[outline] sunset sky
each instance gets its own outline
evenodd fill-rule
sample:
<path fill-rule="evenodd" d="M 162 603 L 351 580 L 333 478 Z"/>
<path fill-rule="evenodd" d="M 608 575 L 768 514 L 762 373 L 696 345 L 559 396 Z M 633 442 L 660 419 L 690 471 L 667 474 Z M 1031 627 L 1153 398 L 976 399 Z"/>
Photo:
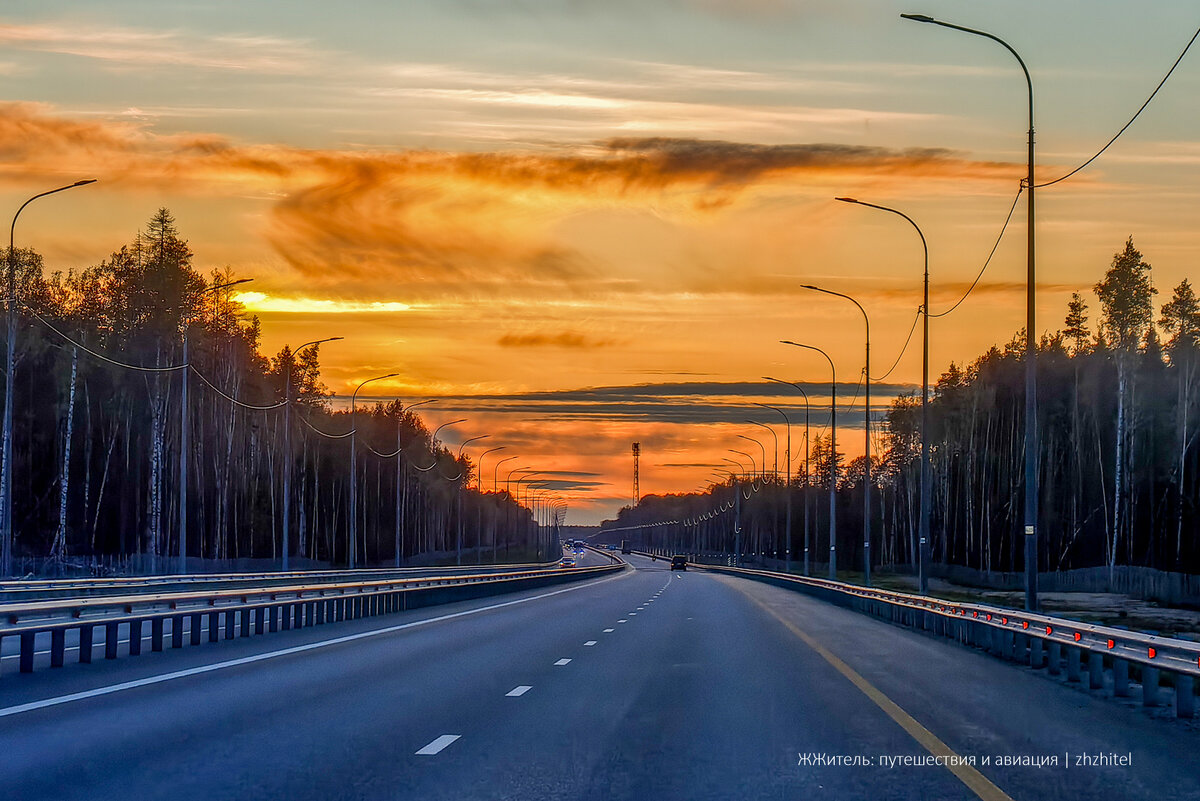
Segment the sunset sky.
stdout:
<path fill-rule="evenodd" d="M 871 315 L 874 375 L 886 372 L 900 352 L 920 301 L 921 248 L 913 230 L 895 216 L 832 201 L 839 194 L 900 208 L 917 220 L 929 240 L 934 312 L 953 304 L 973 280 L 996 239 L 1025 170 L 1025 84 L 1011 55 L 984 39 L 899 19 L 899 12 L 923 13 L 1004 36 L 1025 58 L 1037 89 L 1038 180 L 1054 179 L 1091 155 L 1125 123 L 1167 71 L 1200 22 L 1194 3 L 1097 1 L 984 3 L 797 0 L 446 0 L 431 2 L 7 0 L 0 11 L 0 206 L 14 211 L 30 194 L 87 176 L 100 182 L 31 207 L 21 218 L 16 245 L 39 249 L 54 270 L 91 266 L 131 239 L 160 205 L 171 209 L 201 271 L 227 266 L 255 280 L 241 300 L 262 319 L 267 352 L 317 336 L 345 336 L 321 350 L 326 382 L 340 396 L 371 375 L 398 371 L 400 379 L 371 385 L 374 395 L 440 399 L 426 415 L 432 425 L 465 415 L 447 443 L 486 433 L 497 458 L 548 472 L 571 503 L 569 522 L 595 522 L 631 500 L 631 441 L 642 442 L 641 492 L 690 491 L 703 484 L 729 448 L 756 449 L 736 435 L 771 437 L 743 420 L 782 421 L 752 401 L 785 404 L 799 450 L 804 406 L 761 375 L 812 384 L 814 429 L 828 422 L 828 366 L 819 356 L 776 343 L 791 338 L 829 351 L 848 404 L 862 369 L 862 319 L 850 303 L 801 289 L 809 282 L 854 295 Z M 1071 291 L 1090 291 L 1129 234 L 1152 266 L 1160 304 L 1183 277 L 1200 278 L 1200 44 L 1131 129 L 1087 171 L 1038 195 L 1039 333 L 1059 329 Z M 1025 321 L 1025 207 L 1022 199 L 987 274 L 960 310 L 931 324 L 933 375 L 1009 340 Z M 879 394 L 884 402 L 920 381 L 920 331 Z M 863 453 L 861 406 L 838 439 L 849 457 Z"/>

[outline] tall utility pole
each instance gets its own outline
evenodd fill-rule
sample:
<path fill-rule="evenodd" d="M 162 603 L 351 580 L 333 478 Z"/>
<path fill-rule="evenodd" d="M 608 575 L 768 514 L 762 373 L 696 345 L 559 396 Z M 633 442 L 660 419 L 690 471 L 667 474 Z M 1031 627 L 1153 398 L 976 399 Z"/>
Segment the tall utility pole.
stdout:
<path fill-rule="evenodd" d="M 1036 289 L 1035 252 L 1035 160 L 1034 91 L 1030 74 L 1022 58 L 1012 46 L 994 34 L 946 22 L 922 14 L 900 14 L 902 18 L 912 21 L 931 24 L 989 39 L 1004 47 L 1017 61 L 1025 77 L 1028 96 L 1027 168 L 1025 187 L 1027 191 L 1027 278 L 1025 344 L 1025 418 L 1024 445 L 1024 514 L 1026 593 L 1026 609 L 1033 612 L 1037 610 L 1038 550 L 1036 528 L 1038 509 L 1037 465 L 1038 453 L 1036 407 L 1035 295 Z M 930 311 L 925 307 L 926 318 Z"/>
<path fill-rule="evenodd" d="M 635 441 L 632 445 L 633 465 L 633 506 L 636 507 L 640 501 L 639 470 L 640 443 Z"/>
<path fill-rule="evenodd" d="M 285 365 L 284 422 L 284 451 L 282 509 L 281 570 L 286 573 L 289 569 L 291 479 L 293 467 L 290 433 L 291 429 L 290 416 L 292 385 L 292 367 L 298 356 L 306 348 L 318 346 L 324 343 L 344 339 L 340 337 L 331 337 L 304 343 L 291 352 L 291 357 Z"/>
<path fill-rule="evenodd" d="M 7 261 L 7 334 L 5 371 L 5 401 L 0 462 L 0 576 L 6 577 L 12 574 L 12 547 L 13 543 L 12 514 L 13 430 L 14 379 L 15 375 L 15 345 L 17 332 L 16 309 L 17 299 L 16 262 L 14 242 L 17 218 L 28 205 L 37 199 L 73 188 L 94 183 L 96 179 L 88 179 L 35 195 L 24 202 L 14 215 L 10 229 L 10 244 Z"/>

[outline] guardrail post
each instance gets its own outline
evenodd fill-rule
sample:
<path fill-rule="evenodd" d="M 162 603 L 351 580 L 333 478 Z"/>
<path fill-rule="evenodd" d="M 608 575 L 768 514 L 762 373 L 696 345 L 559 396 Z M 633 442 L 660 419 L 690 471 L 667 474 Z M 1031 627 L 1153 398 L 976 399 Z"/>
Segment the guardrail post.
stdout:
<path fill-rule="evenodd" d="M 1062 652 L 1060 643 L 1056 642 L 1049 642 L 1049 661 L 1048 670 L 1050 675 L 1055 676 L 1059 675 L 1061 671 Z"/>
<path fill-rule="evenodd" d="M 1090 689 L 1102 689 L 1104 685 L 1103 670 L 1103 654 L 1096 652 L 1090 652 L 1088 656 L 1089 685 Z"/>
<path fill-rule="evenodd" d="M 224 612 L 224 635 L 225 639 L 233 639 L 235 635 L 234 626 L 235 628 L 235 611 L 232 609 L 226 609 Z"/>
<path fill-rule="evenodd" d="M 1159 681 L 1160 671 L 1157 667 L 1142 666 L 1143 707 L 1157 707 L 1159 704 Z"/>
<path fill-rule="evenodd" d="M 248 609 L 243 608 L 240 612 L 240 637 L 249 637 L 251 633 L 250 630 L 250 615 Z"/>
<path fill-rule="evenodd" d="M 164 634 L 163 619 L 160 617 L 154 617 L 151 622 L 151 641 L 152 651 L 160 653 L 163 649 L 163 632 Z"/>
<path fill-rule="evenodd" d="M 106 622 L 105 627 L 105 658 L 111 660 L 117 658 L 117 652 L 119 640 L 119 622 Z"/>
<path fill-rule="evenodd" d="M 194 646 L 202 644 L 201 643 L 202 613 L 192 613 L 190 620 L 190 643 Z"/>
<path fill-rule="evenodd" d="M 266 625 L 265 608 L 259 608 L 253 611 L 254 619 L 254 626 L 255 634 L 261 635 L 266 633 Z"/>
<path fill-rule="evenodd" d="M 51 667 L 63 667 L 65 659 L 65 629 L 56 629 L 51 632 Z"/>
<path fill-rule="evenodd" d="M 184 615 L 176 615 L 171 618 L 171 633 L 172 649 L 178 649 L 183 647 L 183 625 Z"/>
<path fill-rule="evenodd" d="M 292 625 L 291 616 L 294 605 L 290 604 L 284 604 L 279 607 L 279 609 L 281 616 L 281 626 L 282 630 L 287 631 L 291 629 Z"/>
<path fill-rule="evenodd" d="M 1043 667 L 1045 663 L 1045 651 L 1043 641 L 1039 638 L 1033 638 L 1030 650 L 1030 667 L 1034 669 L 1039 669 Z M 1053 660 L 1053 649 L 1054 645 L 1051 643 L 1051 660 Z"/>
<path fill-rule="evenodd" d="M 294 613 L 294 626 L 296 629 L 300 629 L 304 627 L 304 612 L 307 604 L 302 602 L 293 605 Z"/>
<path fill-rule="evenodd" d="M 1075 682 L 1079 682 L 1081 678 L 1080 668 L 1081 664 L 1081 651 L 1078 647 L 1067 646 L 1067 675 L 1068 681 Z"/>
<path fill-rule="evenodd" d="M 92 661 L 93 639 L 93 625 L 82 625 L 79 630 L 79 663 L 89 663 Z"/>
<path fill-rule="evenodd" d="M 1175 673 L 1174 678 L 1176 697 L 1176 714 L 1178 718 L 1189 719 L 1194 717 L 1195 709 L 1194 680 L 1192 676 L 1180 673 Z"/>
<path fill-rule="evenodd" d="M 20 673 L 33 673 L 33 668 L 35 645 L 35 632 L 22 632 L 19 638 L 20 646 L 19 667 Z"/>
<path fill-rule="evenodd" d="M 1113 662 L 1114 697 L 1129 697 L 1129 692 L 1128 662 L 1126 660 L 1114 657 Z"/>
<path fill-rule="evenodd" d="M 207 616 L 208 620 L 207 628 L 208 630 L 208 639 L 210 643 L 214 643 L 219 640 L 220 630 L 220 611 L 210 611 Z"/>

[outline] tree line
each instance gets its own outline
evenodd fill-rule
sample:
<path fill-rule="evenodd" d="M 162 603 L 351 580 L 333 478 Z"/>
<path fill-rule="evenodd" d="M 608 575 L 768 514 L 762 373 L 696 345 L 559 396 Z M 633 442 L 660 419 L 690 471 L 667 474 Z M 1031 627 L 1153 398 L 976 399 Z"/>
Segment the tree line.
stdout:
<path fill-rule="evenodd" d="M 201 274 L 169 211 L 161 208 L 142 233 L 98 264 L 83 269 L 48 273 L 38 252 L 21 248 L 8 253 L 6 268 L 14 271 L 18 322 L 14 382 L 12 551 L 15 567 L 34 565 L 49 572 L 85 569 L 100 557 L 139 557 L 139 563 L 165 570 L 177 566 L 180 520 L 186 521 L 188 557 L 212 560 L 279 559 L 283 540 L 283 487 L 290 485 L 290 555 L 300 563 L 346 564 L 352 551 L 357 565 L 400 564 L 419 556 L 479 560 L 546 558 L 545 537 L 536 533 L 531 514 L 506 492 L 492 493 L 470 487 L 476 466 L 433 441 L 421 418 L 398 400 L 359 407 L 356 415 L 334 408 L 319 369 L 319 344 L 296 353 L 286 346 L 272 357 L 260 354 L 261 323 L 235 300 L 229 286 L 236 278 L 226 267 Z M 181 519 L 182 484 L 178 471 L 182 414 L 188 414 L 187 499 Z M 350 470 L 357 471 L 358 508 L 350 508 Z M 358 456 L 351 465 L 347 436 L 355 428 Z M 184 379 L 190 382 L 186 411 L 180 402 Z"/>
<path fill-rule="evenodd" d="M 1171 571 L 1200 573 L 1200 452 L 1195 446 L 1200 427 L 1196 418 L 1200 356 L 1200 303 L 1188 279 L 1181 280 L 1155 314 L 1151 266 L 1129 238 L 1093 288 L 1094 303 L 1077 291 L 1070 300 L 1060 329 L 1041 338 L 1036 351 L 1039 567 L 1044 570 L 1136 564 Z M 967 365 L 951 364 L 932 388 L 929 410 L 931 465 L 931 547 L 934 561 L 989 571 L 1023 571 L 1024 413 L 1024 331 L 1002 346 L 994 346 Z M 742 499 L 742 552 L 798 560 L 806 540 L 799 508 L 809 507 L 808 539 L 814 563 L 823 563 L 828 553 L 828 504 L 820 500 L 834 473 L 827 439 L 813 442 L 811 472 L 797 472 L 786 482 L 731 480 L 704 493 L 646 498 L 636 507 L 624 509 L 608 528 L 637 526 L 663 520 L 692 520 L 691 526 L 659 527 L 646 536 L 675 537 L 680 546 L 723 543 L 719 551 L 732 552 L 734 522 L 727 510 L 708 520 L 701 519 L 728 505 L 736 486 L 766 488 Z M 886 565 L 914 564 L 920 509 L 921 407 L 915 393 L 896 398 L 876 425 L 876 442 L 871 460 L 873 563 Z M 840 568 L 861 568 L 865 461 L 861 456 L 837 471 L 837 549 Z M 783 510 L 790 496 L 793 505 L 792 528 L 787 531 Z"/>

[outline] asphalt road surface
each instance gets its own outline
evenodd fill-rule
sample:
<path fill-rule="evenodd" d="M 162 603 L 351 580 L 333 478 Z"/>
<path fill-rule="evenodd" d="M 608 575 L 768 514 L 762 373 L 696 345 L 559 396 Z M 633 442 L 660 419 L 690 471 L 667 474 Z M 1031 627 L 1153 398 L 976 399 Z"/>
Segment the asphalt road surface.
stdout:
<path fill-rule="evenodd" d="M 1066 799 L 1200 799 L 1200 732 L 1193 723 L 1165 719 L 958 646 L 889 625 L 779 588 L 695 570 L 672 574 L 665 563 L 631 556 L 633 568 L 609 578 L 356 621 L 24 675 L 7 673 L 0 682 L 0 786 L 6 799 L 549 799 Z M 1089 765 L 1078 758 L 1114 760 L 1131 764 Z"/>

